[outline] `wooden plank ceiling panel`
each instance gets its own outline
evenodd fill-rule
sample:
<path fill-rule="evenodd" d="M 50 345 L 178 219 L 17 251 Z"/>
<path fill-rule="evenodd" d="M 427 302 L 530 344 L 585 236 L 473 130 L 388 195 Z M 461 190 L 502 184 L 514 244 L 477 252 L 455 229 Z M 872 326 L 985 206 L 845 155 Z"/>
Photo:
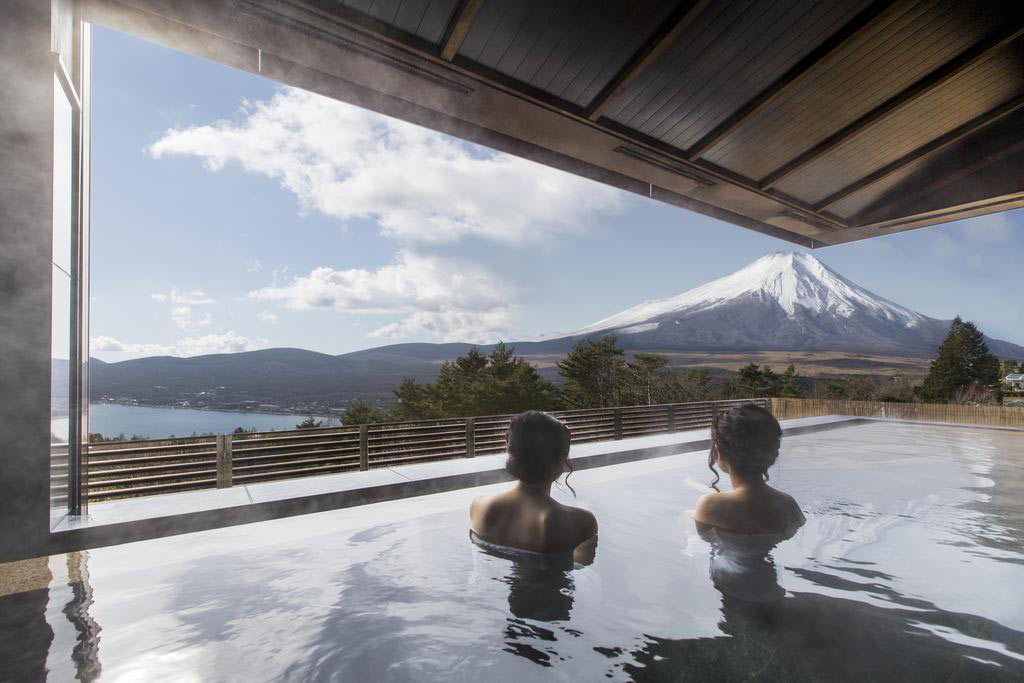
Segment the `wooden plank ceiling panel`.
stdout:
<path fill-rule="evenodd" d="M 926 94 L 909 102 L 898 110 L 856 133 L 838 146 L 801 169 L 778 184 L 778 189 L 807 202 L 814 204 L 847 185 L 854 179 L 863 177 L 1024 92 L 1024 41 L 1018 40 L 1015 44 L 1005 47 Z"/>
<path fill-rule="evenodd" d="M 459 51 L 459 56 L 529 85 L 552 96 L 581 107 L 590 103 L 675 8 L 673 3 L 656 0 L 637 0 L 629 3 L 574 0 L 525 0 L 521 2 L 485 2 Z"/>
<path fill-rule="evenodd" d="M 1012 191 L 1024 191 L 1024 168 L 1007 164 L 1000 154 L 1024 141 L 1024 109 L 1018 109 L 934 154 L 910 163 L 879 181 L 863 188 L 830 206 L 829 210 L 843 217 L 858 220 L 890 210 L 899 215 L 899 205 L 914 197 L 917 192 L 943 178 L 952 178 L 956 181 L 944 186 L 945 193 L 940 192 L 933 198 L 934 208 L 955 205 L 954 196 L 965 196 L 971 201 Z M 1000 169 L 1006 177 L 997 183 L 977 184 L 970 188 L 964 187 L 969 175 L 980 173 L 988 168 Z M 965 168 L 972 172 L 961 178 L 953 176 Z"/>
<path fill-rule="evenodd" d="M 356 11 L 366 14 L 374 19 L 434 44 L 439 43 L 459 0 L 341 0 L 339 4 Z"/>
<path fill-rule="evenodd" d="M 823 3 L 812 0 L 792 0 L 785 2 L 758 1 L 747 4 L 741 2 L 725 6 L 715 2 L 666 53 L 631 85 L 616 104 L 609 107 L 608 116 L 617 122 L 678 148 L 687 148 L 768 86 L 870 2 L 863 0 Z"/>
<path fill-rule="evenodd" d="M 986 15 L 973 22 L 966 22 L 958 9 L 960 2 L 898 2 L 868 27 L 822 61 L 813 74 L 785 93 L 742 125 L 731 135 L 705 153 L 704 158 L 748 177 L 761 178 L 813 146 L 967 49 L 997 28 L 1001 17 Z"/>

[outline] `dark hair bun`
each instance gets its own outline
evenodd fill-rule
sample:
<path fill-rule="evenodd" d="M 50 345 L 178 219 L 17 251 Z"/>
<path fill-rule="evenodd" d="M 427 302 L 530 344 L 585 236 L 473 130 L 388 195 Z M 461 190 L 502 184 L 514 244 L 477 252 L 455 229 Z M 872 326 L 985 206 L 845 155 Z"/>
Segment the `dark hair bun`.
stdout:
<path fill-rule="evenodd" d="M 539 411 L 528 411 L 515 416 L 510 423 L 507 435 L 508 458 L 506 462 L 506 470 L 512 476 L 526 483 L 539 483 L 549 479 L 553 471 L 561 469 L 568 457 L 570 442 L 570 431 L 562 422 L 550 414 Z"/>
<path fill-rule="evenodd" d="M 765 408 L 752 404 L 744 404 L 715 415 L 712 426 L 712 437 L 732 468 L 739 474 L 748 476 L 761 474 L 767 478 L 767 471 L 777 460 L 781 443 L 782 430 L 777 420 Z"/>

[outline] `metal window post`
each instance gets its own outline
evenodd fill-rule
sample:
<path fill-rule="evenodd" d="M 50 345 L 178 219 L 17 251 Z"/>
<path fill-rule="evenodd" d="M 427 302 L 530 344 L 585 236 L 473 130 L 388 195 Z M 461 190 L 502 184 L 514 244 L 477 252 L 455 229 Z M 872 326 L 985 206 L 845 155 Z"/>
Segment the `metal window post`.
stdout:
<path fill-rule="evenodd" d="M 223 488 L 231 487 L 233 485 L 232 464 L 232 441 L 233 437 L 230 433 L 225 435 L 218 435 L 216 438 L 217 460 L 217 488 Z"/>
<path fill-rule="evenodd" d="M 466 457 L 475 457 L 475 417 L 468 417 L 466 420 Z"/>
<path fill-rule="evenodd" d="M 369 469 L 368 436 L 368 424 L 362 424 L 359 428 L 359 467 L 360 471 L 365 471 Z"/>
<path fill-rule="evenodd" d="M 614 428 L 614 439 L 618 440 L 622 439 L 623 428 L 622 427 L 622 408 L 615 408 L 613 412 Z"/>

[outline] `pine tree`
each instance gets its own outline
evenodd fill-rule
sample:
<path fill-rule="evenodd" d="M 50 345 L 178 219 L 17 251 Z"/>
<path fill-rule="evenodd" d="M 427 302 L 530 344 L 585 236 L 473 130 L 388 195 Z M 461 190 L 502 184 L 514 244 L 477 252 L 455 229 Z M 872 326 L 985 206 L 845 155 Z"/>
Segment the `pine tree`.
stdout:
<path fill-rule="evenodd" d="M 626 365 L 623 359 L 624 351 L 616 345 L 617 337 L 610 335 L 595 342 L 589 339 L 577 343 L 565 358 L 557 364 L 560 373 L 565 380 L 562 390 L 564 400 L 569 407 L 577 408 L 615 407 L 622 404 L 623 382 Z"/>
<path fill-rule="evenodd" d="M 660 394 L 665 378 L 659 371 L 668 364 L 668 358 L 652 353 L 639 353 L 627 364 L 633 397 L 633 403 L 644 405 L 652 405 Z"/>
<path fill-rule="evenodd" d="M 549 410 L 559 407 L 558 389 L 550 382 L 542 378 L 533 366 L 523 358 L 514 356 L 514 349 L 500 342 L 488 356 L 475 347 L 462 356 L 442 364 L 435 382 L 430 384 L 420 384 L 408 377 L 394 393 L 395 403 L 385 418 L 398 421 L 515 413 L 530 409 Z"/>
<path fill-rule="evenodd" d="M 341 419 L 341 423 L 346 426 L 353 426 L 357 425 L 378 423 L 387 421 L 387 416 L 384 411 L 374 408 L 362 400 L 355 400 L 350 403 Z"/>
<path fill-rule="evenodd" d="M 972 322 L 963 322 L 959 316 L 953 321 L 949 332 L 939 349 L 936 358 L 931 363 L 928 374 L 920 391 L 921 398 L 931 401 L 948 401 L 962 389 L 973 384 L 990 387 L 998 381 L 1000 368 L 998 359 L 989 351 L 983 335 Z"/>
<path fill-rule="evenodd" d="M 762 368 L 755 363 L 751 363 L 739 370 L 736 389 L 740 398 L 752 398 L 766 396 L 769 390 L 769 385 Z"/>
<path fill-rule="evenodd" d="M 296 429 L 312 429 L 319 428 L 324 426 L 323 422 L 315 419 L 313 416 L 309 416 L 302 421 L 296 425 Z"/>
<path fill-rule="evenodd" d="M 791 364 L 787 368 L 783 374 L 780 381 L 778 395 L 782 397 L 791 398 L 802 398 L 806 393 L 804 389 L 798 381 L 798 376 L 796 375 L 795 366 Z"/>

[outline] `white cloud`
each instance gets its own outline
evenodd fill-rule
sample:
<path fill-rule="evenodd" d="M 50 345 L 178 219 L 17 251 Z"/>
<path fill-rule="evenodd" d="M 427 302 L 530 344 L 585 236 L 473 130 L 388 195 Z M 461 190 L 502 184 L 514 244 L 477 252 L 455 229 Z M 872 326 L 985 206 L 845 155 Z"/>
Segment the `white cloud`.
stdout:
<path fill-rule="evenodd" d="M 477 266 L 432 256 L 423 256 L 404 250 L 399 252 L 395 263 L 373 270 L 359 269 L 337 270 L 323 266 L 286 282 L 250 292 L 248 298 L 259 301 L 271 301 L 295 309 L 330 309 L 342 312 L 364 314 L 403 314 L 405 319 L 371 332 L 371 336 L 395 337 L 425 334 L 445 340 L 475 341 L 488 339 L 507 331 L 510 317 L 508 301 L 515 292 L 509 285 L 493 274 Z"/>
<path fill-rule="evenodd" d="M 472 343 L 485 343 L 494 342 L 510 331 L 510 316 L 507 309 L 500 308 L 488 311 L 464 311 L 416 312 L 398 322 L 385 325 L 370 332 L 367 336 L 388 339 L 396 339 L 427 335 L 445 341 L 460 341 Z"/>
<path fill-rule="evenodd" d="M 258 259 L 249 259 L 246 264 L 246 268 L 247 272 L 252 273 L 256 273 L 260 271 L 262 267 L 262 262 Z"/>
<path fill-rule="evenodd" d="M 454 242 L 469 235 L 512 244 L 543 240 L 551 236 L 585 234 L 602 215 L 619 210 L 622 195 L 612 188 L 529 161 L 464 143 L 447 136 L 298 89 L 282 88 L 269 101 L 244 101 L 239 122 L 222 120 L 210 125 L 170 130 L 147 150 L 155 159 L 168 155 L 192 155 L 204 159 L 207 168 L 216 172 L 231 163 L 275 179 L 296 196 L 304 207 L 341 219 L 369 217 L 377 221 L 383 233 L 406 244 Z"/>
<path fill-rule="evenodd" d="M 210 326 L 213 317 L 208 312 L 199 317 L 192 307 L 211 305 L 215 303 L 214 299 L 208 296 L 202 291 L 196 290 L 185 292 L 180 292 L 173 287 L 169 294 L 159 293 L 154 293 L 149 296 L 152 300 L 163 303 L 169 300 L 172 304 L 171 317 L 176 326 L 183 330 L 191 330 Z"/>
<path fill-rule="evenodd" d="M 175 347 L 178 355 L 189 356 L 219 353 L 232 353 L 255 350 L 266 347 L 267 342 L 264 338 L 251 339 L 230 331 L 222 334 L 210 334 L 199 337 L 187 337 L 179 340 Z"/>
<path fill-rule="evenodd" d="M 278 323 L 279 319 L 277 314 L 269 311 L 261 311 L 257 313 L 257 317 L 260 321 L 268 324 L 272 324 L 276 325 Z"/>
<path fill-rule="evenodd" d="M 180 292 L 172 288 L 170 295 L 170 299 L 173 303 L 183 305 L 207 305 L 215 303 L 214 299 L 209 297 L 203 292 L 198 290 L 187 292 Z"/>
<path fill-rule="evenodd" d="M 167 345 L 148 343 L 128 343 L 109 336 L 98 336 L 90 339 L 90 352 L 120 353 L 136 356 L 168 355 L 185 357 L 218 353 L 230 353 L 255 350 L 266 347 L 266 339 L 251 339 L 230 331 L 222 334 L 211 334 L 198 337 L 187 337 L 180 339 L 175 345 Z"/>
<path fill-rule="evenodd" d="M 101 352 L 124 353 L 142 355 L 173 355 L 174 347 L 160 344 L 130 343 L 125 343 L 108 336 L 90 337 L 90 352 Z"/>
<path fill-rule="evenodd" d="M 191 306 L 183 305 L 173 306 L 172 313 L 172 319 L 179 328 L 183 330 L 195 329 L 201 327 L 206 327 L 210 325 L 212 321 L 212 317 L 208 312 L 201 317 L 196 317 Z"/>

